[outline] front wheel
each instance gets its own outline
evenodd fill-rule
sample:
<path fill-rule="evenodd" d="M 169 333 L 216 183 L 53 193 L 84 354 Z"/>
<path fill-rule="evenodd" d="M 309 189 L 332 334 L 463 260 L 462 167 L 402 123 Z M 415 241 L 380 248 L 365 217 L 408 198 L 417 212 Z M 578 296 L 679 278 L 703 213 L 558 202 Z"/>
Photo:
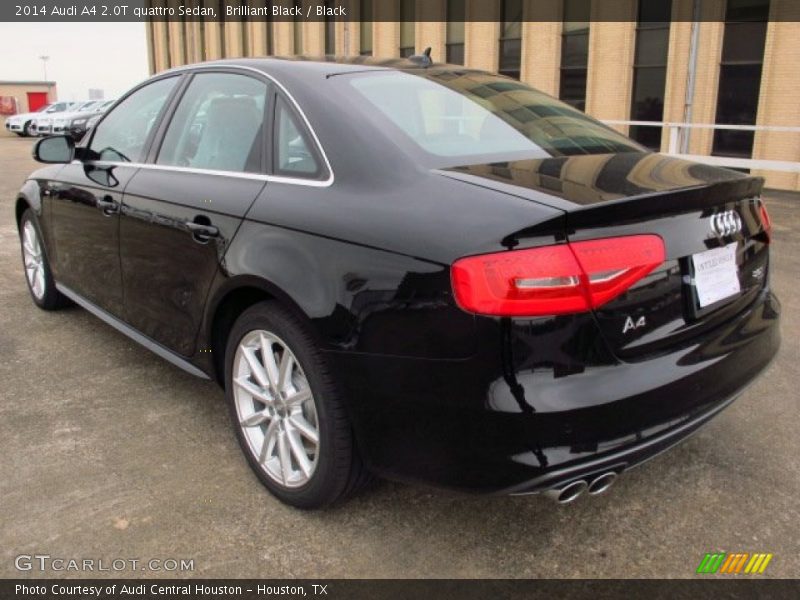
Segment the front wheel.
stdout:
<path fill-rule="evenodd" d="M 250 307 L 236 321 L 229 336 L 226 353 L 226 395 L 237 438 L 252 469 L 271 493 L 287 504 L 306 509 L 319 508 L 344 499 L 369 479 L 358 454 L 350 424 L 324 356 L 315 343 L 307 324 L 275 302 L 265 301 Z"/>
<path fill-rule="evenodd" d="M 23 127 L 22 135 L 23 137 L 27 137 L 31 135 L 30 131 L 30 127 L 31 123 L 30 122 L 26 122 Z"/>
<path fill-rule="evenodd" d="M 32 298 L 36 305 L 45 310 L 54 310 L 68 304 L 68 300 L 56 289 L 42 240 L 40 229 L 31 209 L 27 209 L 23 214 L 20 223 L 20 238 L 23 262 L 28 288 Z"/>

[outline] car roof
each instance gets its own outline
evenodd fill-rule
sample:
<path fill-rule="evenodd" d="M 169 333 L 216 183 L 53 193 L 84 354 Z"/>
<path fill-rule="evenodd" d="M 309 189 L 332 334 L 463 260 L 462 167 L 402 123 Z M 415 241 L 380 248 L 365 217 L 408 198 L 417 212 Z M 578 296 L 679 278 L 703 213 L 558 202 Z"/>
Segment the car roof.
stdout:
<path fill-rule="evenodd" d="M 278 77 L 282 75 L 293 76 L 303 75 L 324 77 L 373 70 L 396 70 L 415 73 L 420 75 L 434 71 L 448 71 L 471 72 L 476 71 L 461 65 L 451 65 L 443 63 L 436 63 L 426 66 L 408 58 L 378 58 L 370 56 L 302 56 L 275 56 L 259 58 L 238 58 L 217 60 L 180 66 L 165 72 L 176 72 L 211 66 L 226 66 L 251 68 Z"/>

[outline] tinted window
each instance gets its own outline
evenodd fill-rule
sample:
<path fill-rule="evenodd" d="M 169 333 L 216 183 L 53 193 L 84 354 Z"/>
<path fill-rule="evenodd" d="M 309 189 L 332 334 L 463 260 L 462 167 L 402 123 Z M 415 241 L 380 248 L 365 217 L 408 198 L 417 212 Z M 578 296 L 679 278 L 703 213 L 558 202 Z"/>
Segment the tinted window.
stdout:
<path fill-rule="evenodd" d="M 167 99 L 177 82 L 178 77 L 171 77 L 153 82 L 139 89 L 127 97 L 96 126 L 90 145 L 90 157 L 97 160 L 133 162 L 140 162 L 144 158 L 143 154 L 146 141 Z"/>
<path fill-rule="evenodd" d="M 302 34 L 303 30 L 302 23 L 302 18 L 295 16 L 293 24 L 293 42 L 294 54 L 299 55 L 303 53 L 303 38 Z M 299 9 L 302 15 L 303 13 L 302 2 L 299 0 L 294 0 L 294 7 Z"/>
<path fill-rule="evenodd" d="M 400 57 L 408 57 L 414 55 L 415 40 L 416 0 L 400 0 L 399 4 L 400 18 Z"/>
<path fill-rule="evenodd" d="M 565 0 L 563 6 L 561 61 L 559 96 L 560 99 L 581 110 L 585 108 L 588 56 L 589 26 L 590 6 L 589 0 Z"/>
<path fill-rule="evenodd" d="M 274 132 L 274 170 L 277 174 L 291 176 L 314 176 L 320 173 L 319 163 L 312 149 L 313 147 L 308 137 L 291 110 L 283 99 L 279 99 L 276 106 Z"/>
<path fill-rule="evenodd" d="M 465 22 L 465 0 L 447 0 L 446 7 L 446 62 L 453 64 L 464 64 Z"/>
<path fill-rule="evenodd" d="M 756 123 L 765 42 L 769 9 L 769 0 L 728 0 L 717 99 L 716 124 L 752 125 Z M 749 158 L 753 151 L 754 131 L 715 130 L 712 153 L 718 155 Z"/>
<path fill-rule="evenodd" d="M 183 96 L 170 123 L 157 159 L 158 164 L 215 170 L 246 172 L 261 172 L 264 108 L 267 92 L 267 84 L 249 76 L 226 73 L 206 73 L 195 75 Z"/>
<path fill-rule="evenodd" d="M 501 5 L 502 19 L 501 37 L 499 47 L 499 72 L 504 75 L 518 79 L 520 78 L 522 37 L 522 0 L 504 0 Z"/>
<path fill-rule="evenodd" d="M 326 9 L 326 15 L 324 19 L 325 26 L 324 30 L 325 38 L 325 54 L 330 55 L 335 54 L 335 21 L 333 17 L 328 15 L 327 10 L 332 10 L 334 7 L 334 2 L 331 0 L 325 0 L 324 5 Z"/>
<path fill-rule="evenodd" d="M 356 99 L 367 102 L 362 112 L 383 117 L 382 127 L 392 123 L 420 149 L 433 157 L 448 157 L 453 159 L 436 163 L 464 164 L 469 157 L 485 160 L 506 160 L 580 154 L 643 151 L 640 146 L 618 133 L 549 96 L 520 83 L 479 73 L 465 73 L 455 77 L 443 77 L 436 73 L 423 77 L 400 72 L 379 72 L 355 76 L 345 79 L 356 92 Z M 486 95 L 487 88 L 497 93 Z"/>
<path fill-rule="evenodd" d="M 373 48 L 373 34 L 372 11 L 372 0 L 361 0 L 359 16 L 360 22 L 360 55 L 371 55 Z"/>
<path fill-rule="evenodd" d="M 636 36 L 631 113 L 631 119 L 638 121 L 661 121 L 663 117 L 670 26 L 669 17 L 671 9 L 671 1 L 656 3 L 645 0 L 639 0 L 638 19 Z M 662 133 L 661 127 L 639 126 L 631 126 L 629 133 L 631 137 L 655 151 L 660 149 Z M 658 22 L 658 18 L 666 19 Z"/>

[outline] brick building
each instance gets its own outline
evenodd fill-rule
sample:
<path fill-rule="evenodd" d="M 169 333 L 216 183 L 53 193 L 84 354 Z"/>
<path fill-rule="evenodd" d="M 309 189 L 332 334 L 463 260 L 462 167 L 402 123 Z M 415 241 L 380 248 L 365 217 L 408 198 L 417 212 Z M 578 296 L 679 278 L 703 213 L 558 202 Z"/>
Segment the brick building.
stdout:
<path fill-rule="evenodd" d="M 800 2 L 793 0 L 592 0 L 340 0 L 332 4 L 345 4 L 356 21 L 181 21 L 148 23 L 147 30 L 151 72 L 183 64 L 226 57 L 278 55 L 368 54 L 387 58 L 410 55 L 430 46 L 435 61 L 444 61 L 506 74 L 579 107 L 652 148 L 684 154 L 723 157 L 732 166 L 741 166 L 735 159 L 800 162 L 800 131 L 790 129 L 800 127 L 800 76 Z M 772 187 L 800 191 L 800 172 L 754 169 Z M 642 122 L 690 123 L 704 125 L 757 126 L 756 130 L 645 126 Z M 471 21 L 478 12 L 491 18 Z"/>

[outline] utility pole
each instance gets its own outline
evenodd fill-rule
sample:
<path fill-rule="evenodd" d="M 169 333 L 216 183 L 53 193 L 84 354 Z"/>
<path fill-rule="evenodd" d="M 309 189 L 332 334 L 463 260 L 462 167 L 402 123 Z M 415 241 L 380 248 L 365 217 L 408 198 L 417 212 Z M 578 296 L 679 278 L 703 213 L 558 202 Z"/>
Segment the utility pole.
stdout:
<path fill-rule="evenodd" d="M 47 55 L 42 55 L 38 58 L 43 61 L 44 76 L 44 80 L 46 84 L 47 88 L 47 99 L 49 103 L 51 101 L 50 94 L 50 84 L 47 77 L 47 61 L 51 58 Z"/>

